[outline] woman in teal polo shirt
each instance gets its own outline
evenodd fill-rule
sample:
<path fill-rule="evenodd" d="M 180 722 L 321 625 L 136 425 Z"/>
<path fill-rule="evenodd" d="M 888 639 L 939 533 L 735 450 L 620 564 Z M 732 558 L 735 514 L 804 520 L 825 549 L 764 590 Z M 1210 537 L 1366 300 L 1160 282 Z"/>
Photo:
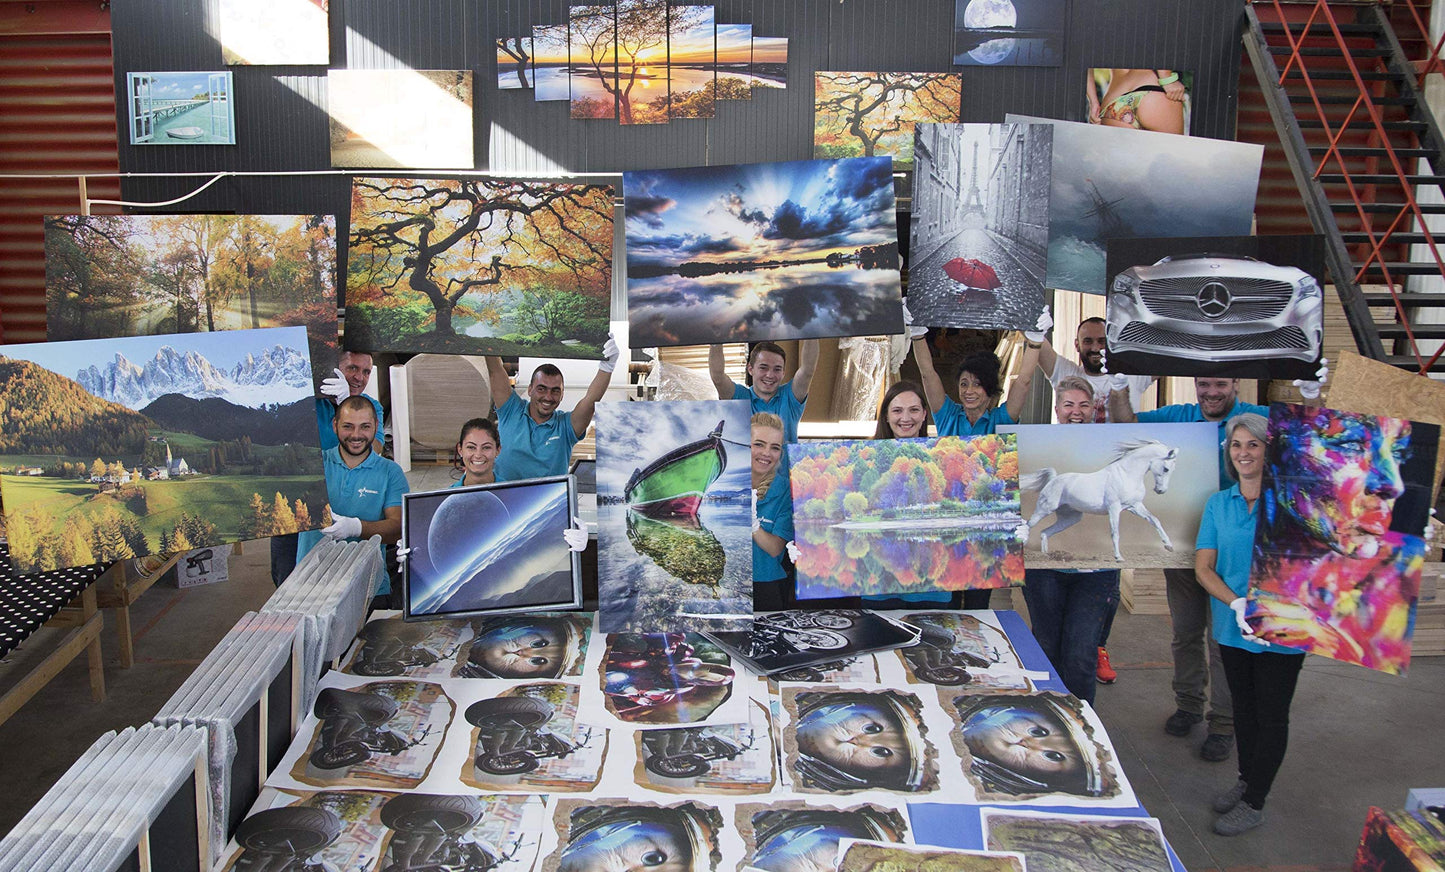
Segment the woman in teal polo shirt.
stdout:
<path fill-rule="evenodd" d="M 453 488 L 467 487 L 496 483 L 494 464 L 500 451 L 501 441 L 496 423 L 487 418 L 473 418 L 464 423 L 454 453 L 453 465 L 463 473 L 461 478 L 449 487 Z"/>
<path fill-rule="evenodd" d="M 1235 786 L 1215 799 L 1213 808 L 1219 815 L 1213 830 L 1220 835 L 1237 835 L 1262 824 L 1264 803 L 1287 748 L 1289 710 L 1304 657 L 1302 651 L 1257 641 L 1244 616 L 1267 445 L 1267 419 L 1256 413 L 1241 413 L 1230 419 L 1225 455 L 1225 472 L 1238 483 L 1212 496 L 1206 505 L 1196 543 L 1195 571 L 1199 583 L 1211 596 L 1213 637 L 1219 644 L 1233 703 L 1239 777 Z"/>
<path fill-rule="evenodd" d="M 792 499 L 784 451 L 784 424 L 779 415 L 761 411 L 751 417 L 751 479 L 756 501 L 752 556 L 754 585 L 754 606 L 757 611 L 781 610 L 792 599 L 788 572 L 783 565 L 782 556 L 788 543 L 794 537 Z"/>

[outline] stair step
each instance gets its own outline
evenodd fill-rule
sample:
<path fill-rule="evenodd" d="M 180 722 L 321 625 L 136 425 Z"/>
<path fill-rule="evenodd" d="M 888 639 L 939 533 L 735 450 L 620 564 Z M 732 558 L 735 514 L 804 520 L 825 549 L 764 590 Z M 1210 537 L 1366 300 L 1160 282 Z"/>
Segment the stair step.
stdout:
<path fill-rule="evenodd" d="M 1341 23 L 1336 25 L 1342 35 L 1376 35 L 1380 32 L 1373 25 L 1363 24 Z M 1332 32 L 1326 23 L 1315 21 L 1309 29 L 1309 36 L 1332 37 Z M 1264 33 L 1282 33 L 1287 29 L 1283 23 L 1271 21 L 1260 21 L 1261 29 Z M 1297 35 L 1304 32 L 1304 23 L 1291 22 L 1288 27 L 1289 33 Z"/>
<path fill-rule="evenodd" d="M 1312 104 L 1316 98 L 1321 105 L 1352 105 L 1358 100 L 1358 93 L 1342 94 L 1318 94 L 1313 98 L 1307 93 L 1302 94 L 1288 94 L 1290 103 Z M 1416 101 L 1413 97 L 1401 96 L 1384 97 L 1372 96 L 1372 102 L 1377 106 L 1387 106 L 1396 105 L 1401 106 L 1414 105 Z"/>
<path fill-rule="evenodd" d="M 1438 275 L 1441 271 L 1439 265 L 1432 262 L 1388 262 L 1383 265 L 1376 263 L 1372 263 L 1364 270 L 1366 275 L 1382 275 L 1387 268 L 1392 277 L 1412 275 Z M 1352 263 L 1356 270 L 1360 269 L 1360 263 Z"/>
<path fill-rule="evenodd" d="M 1424 233 L 1396 232 L 1389 235 L 1386 245 L 1426 244 L 1427 240 Z M 1340 233 L 1346 244 L 1372 244 L 1367 233 L 1363 232 L 1350 231 Z M 1435 240 L 1438 245 L 1445 245 L 1445 231 L 1436 236 Z M 1384 232 L 1382 227 L 1380 232 Z"/>
<path fill-rule="evenodd" d="M 1349 70 L 1314 69 L 1309 71 L 1310 79 L 1316 81 L 1354 81 L 1355 73 Z M 1358 74 L 1362 81 L 1404 81 L 1404 76 L 1399 73 L 1388 71 L 1363 71 Z M 1289 77 L 1302 77 L 1302 73 L 1297 65 L 1291 67 L 1288 72 Z"/>
<path fill-rule="evenodd" d="M 1408 120 L 1384 121 L 1380 126 L 1387 131 L 1418 131 L 1422 132 L 1428 128 L 1428 124 L 1422 121 Z M 1366 113 L 1357 113 L 1350 121 L 1349 128 L 1373 128 L 1373 123 Z M 1297 118 L 1297 124 L 1302 129 L 1321 129 L 1325 125 L 1319 118 Z M 1331 119 L 1330 123 L 1331 129 L 1338 130 L 1344 119 Z"/>
<path fill-rule="evenodd" d="M 1402 306 L 1439 307 L 1445 306 L 1445 293 L 1407 293 L 1398 294 Z M 1373 292 L 1375 293 L 1363 293 L 1362 296 L 1368 306 L 1394 306 L 1394 299 L 1390 293 Z"/>
<path fill-rule="evenodd" d="M 1298 52 L 1303 56 L 1316 57 L 1344 57 L 1343 52 L 1337 47 L 1301 47 Z M 1362 48 L 1351 48 L 1350 57 L 1374 57 L 1378 58 L 1389 57 L 1393 54 L 1390 49 L 1382 48 L 1366 49 Z M 1293 54 L 1294 50 L 1289 45 L 1269 45 L 1270 54 L 1288 56 Z"/>
<path fill-rule="evenodd" d="M 1411 325 L 1410 329 L 1416 340 L 1430 340 L 1445 339 L 1445 325 Z M 1397 324 L 1386 324 L 1384 325 L 1376 325 L 1376 331 L 1381 339 L 1407 338 L 1406 326 Z"/>
<path fill-rule="evenodd" d="M 1358 207 L 1369 213 L 1377 213 L 1396 214 L 1405 208 L 1405 204 L 1397 203 L 1363 203 Z M 1352 202 L 1347 201 L 1343 202 L 1333 202 L 1329 204 L 1332 211 L 1352 213 L 1356 211 L 1357 205 Z M 1445 204 L 1423 204 L 1418 204 L 1422 214 L 1445 214 Z"/>
<path fill-rule="evenodd" d="M 1340 146 L 1335 149 L 1336 154 L 1346 157 L 1386 157 L 1392 152 L 1399 158 L 1426 158 L 1433 159 L 1438 157 L 1438 151 L 1428 148 L 1406 148 L 1400 147 L 1394 148 L 1355 146 Z M 1326 145 L 1312 146 L 1307 149 L 1313 154 L 1324 154 L 1332 150 Z"/>
<path fill-rule="evenodd" d="M 1362 174 L 1350 174 L 1348 178 L 1355 186 L 1366 185 L 1399 185 L 1399 177 L 1393 174 Z M 1412 185 L 1445 185 L 1445 175 L 1412 175 L 1405 175 L 1406 183 Z M 1316 178 L 1323 184 L 1343 184 L 1346 180 L 1346 175 L 1337 173 L 1322 173 Z"/>

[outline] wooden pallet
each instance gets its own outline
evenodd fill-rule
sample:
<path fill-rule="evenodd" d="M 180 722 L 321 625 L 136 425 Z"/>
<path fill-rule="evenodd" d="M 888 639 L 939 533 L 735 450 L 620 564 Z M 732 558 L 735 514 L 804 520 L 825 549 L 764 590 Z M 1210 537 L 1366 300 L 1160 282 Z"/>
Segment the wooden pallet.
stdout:
<path fill-rule="evenodd" d="M 1121 575 L 1121 602 L 1130 614 L 1167 615 L 1169 611 L 1163 571 L 1158 569 L 1124 569 Z"/>

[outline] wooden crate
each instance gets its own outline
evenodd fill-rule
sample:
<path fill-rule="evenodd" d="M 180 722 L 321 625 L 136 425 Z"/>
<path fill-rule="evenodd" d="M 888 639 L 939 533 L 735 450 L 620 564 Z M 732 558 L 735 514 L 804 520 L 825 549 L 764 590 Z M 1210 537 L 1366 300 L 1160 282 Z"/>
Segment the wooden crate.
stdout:
<path fill-rule="evenodd" d="M 1169 613 L 1163 570 L 1157 569 L 1124 569 L 1121 574 L 1121 604 L 1132 614 L 1164 615 Z"/>

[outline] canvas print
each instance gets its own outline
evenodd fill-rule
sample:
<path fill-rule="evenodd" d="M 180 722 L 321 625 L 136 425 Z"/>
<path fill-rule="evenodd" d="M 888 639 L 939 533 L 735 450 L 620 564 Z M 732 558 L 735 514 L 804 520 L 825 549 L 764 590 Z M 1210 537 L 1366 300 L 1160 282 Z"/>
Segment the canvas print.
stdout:
<path fill-rule="evenodd" d="M 668 4 L 668 46 L 670 81 L 668 112 L 671 119 L 711 118 L 715 116 L 718 93 L 717 71 L 716 12 L 713 5 Z"/>
<path fill-rule="evenodd" d="M 1050 215 L 1047 287 L 1098 294 L 1106 291 L 1106 241 L 1134 237 L 1244 236 L 1250 233 L 1264 147 L 1247 143 L 1137 131 L 1009 114 L 1005 120 L 1012 123 L 1049 123 L 1054 126 L 1049 208 Z"/>
<path fill-rule="evenodd" d="M 743 629 L 752 623 L 750 408 L 748 402 L 735 400 L 665 403 L 598 403 L 596 410 L 597 431 L 608 435 L 598 446 L 599 626 L 603 633 Z"/>
<path fill-rule="evenodd" d="M 839 844 L 846 839 L 864 839 L 877 842 L 902 843 L 909 840 L 909 829 L 903 811 L 872 802 L 842 808 L 820 805 L 815 799 L 807 802 L 799 800 L 778 800 L 768 803 L 739 803 L 734 811 L 736 825 L 742 837 L 746 853 L 742 868 L 763 870 L 767 872 L 816 872 L 835 868 Z"/>
<path fill-rule="evenodd" d="M 603 653 L 598 676 L 604 706 L 608 714 L 623 724 L 641 727 L 664 727 L 710 723 L 747 722 L 745 690 L 734 685 L 738 674 L 726 652 L 700 634 L 682 633 L 654 634 L 629 633 L 606 635 L 606 649 Z M 741 717 L 731 721 L 722 706 L 733 699 L 730 709 L 740 711 Z"/>
<path fill-rule="evenodd" d="M 1029 529 L 1024 545 L 1024 562 L 1031 568 L 1111 569 L 1122 567 L 1193 567 L 1193 545 L 1205 502 L 1219 487 L 1219 437 L 1216 423 L 1090 425 L 1086 439 L 1067 427 L 1033 425 L 999 428 L 1017 435 L 1023 512 Z"/>
<path fill-rule="evenodd" d="M 634 770 L 634 781 L 640 787 L 664 793 L 695 794 L 767 794 L 776 783 L 776 754 L 772 742 L 772 730 L 767 708 L 761 702 L 750 701 L 748 723 L 684 727 L 636 732 L 634 736 L 637 763 Z"/>
<path fill-rule="evenodd" d="M 375 351 L 529 356 L 598 359 L 608 334 L 613 231 L 612 186 L 474 177 L 461 179 L 365 178 L 353 179 L 346 285 L 348 343 Z"/>
<path fill-rule="evenodd" d="M 351 168 L 472 168 L 475 164 L 473 145 L 473 73 L 469 70 L 334 69 L 327 71 L 327 112 L 329 116 L 331 166 Z"/>
<path fill-rule="evenodd" d="M 1079 802 L 1117 797 L 1121 793 L 1112 753 L 1095 738 L 1095 728 L 1085 716 L 1083 702 L 1066 694 L 1046 692 L 1027 696 L 1015 694 L 953 695 L 944 703 L 955 723 L 951 739 L 978 800 L 985 802 L 1022 802 L 1050 798 Z"/>
<path fill-rule="evenodd" d="M 859 840 L 852 840 L 841 845 L 837 868 L 841 872 L 1025 872 L 1023 855 L 1016 853 L 969 851 L 930 847 L 901 845 Z"/>
<path fill-rule="evenodd" d="M 523 36 L 496 38 L 497 85 L 500 90 L 533 88 L 533 41 L 531 37 Z"/>
<path fill-rule="evenodd" d="M 783 730 L 784 760 L 797 793 L 847 794 L 865 790 L 907 793 L 926 793 L 939 788 L 938 753 L 927 734 L 921 699 L 914 694 L 899 691 L 832 688 L 783 687 L 780 694 L 788 720 Z"/>
<path fill-rule="evenodd" d="M 754 91 L 767 88 L 785 89 L 787 82 L 788 58 L 788 37 L 765 37 L 754 34 L 752 41 L 751 85 Z"/>
<path fill-rule="evenodd" d="M 570 101 L 570 73 L 568 35 L 568 25 L 564 24 L 533 25 L 532 38 L 533 97 L 536 102 L 561 101 Z"/>
<path fill-rule="evenodd" d="M 327 495 L 321 468 L 311 370 L 304 328 L 287 328 L 11 345 L 0 348 L 0 403 L 7 409 L 0 444 L 0 481 L 12 566 L 23 573 L 182 551 L 322 527 Z"/>
<path fill-rule="evenodd" d="M 129 122 L 129 141 L 131 145 L 236 145 L 233 75 L 229 72 L 127 72 L 126 98 Z"/>
<path fill-rule="evenodd" d="M 1323 349 L 1324 237 L 1310 236 L 1269 236 L 1117 239 L 1108 241 L 1106 325 L 1109 371 L 1130 374 L 1270 379 L 1314 379 Z"/>
<path fill-rule="evenodd" d="M 328 8 L 330 0 L 220 0 L 218 35 L 225 64 L 230 65 L 327 65 L 330 61 Z"/>
<path fill-rule="evenodd" d="M 46 263 L 46 338 L 52 341 L 293 326 L 306 327 L 314 382 L 332 377 L 338 360 L 335 217 L 320 215 L 58 215 L 44 218 Z"/>
<path fill-rule="evenodd" d="M 665 346 L 897 333 L 902 330 L 898 246 L 891 164 L 888 158 L 869 157 L 835 161 L 808 161 L 624 173 L 630 338 L 634 346 Z"/>
<path fill-rule="evenodd" d="M 916 629 L 878 613 L 849 609 L 800 610 L 755 614 L 751 630 L 727 633 L 709 632 L 709 637 L 744 661 L 753 672 L 771 676 L 868 652 L 888 650 L 913 644 L 919 637 Z"/>
<path fill-rule="evenodd" d="M 1087 71 L 1086 97 L 1088 123 L 1114 127 L 1177 134 L 1188 134 L 1191 116 L 1194 77 L 1191 72 L 1168 69 L 1125 69 L 1095 68 Z"/>
<path fill-rule="evenodd" d="M 752 26 L 748 24 L 718 22 L 715 28 L 717 56 L 717 76 L 715 88 L 719 100 L 750 100 L 752 96 L 753 77 L 752 72 Z"/>
<path fill-rule="evenodd" d="M 669 9 L 665 0 L 621 0 L 614 6 L 573 6 L 570 12 L 570 80 L 571 118 L 614 118 L 621 124 L 651 124 L 669 122 Z M 688 20 L 690 13 L 683 11 L 678 18 Z"/>
<path fill-rule="evenodd" d="M 1032 330 L 1045 301 L 1044 289 L 1048 252 L 1048 210 L 1053 129 L 1045 124 L 920 124 L 915 127 L 916 172 L 913 189 L 908 295 L 906 301 L 914 324 L 945 328 Z"/>
<path fill-rule="evenodd" d="M 960 122 L 962 80 L 958 73 L 817 72 L 815 78 L 814 157 L 830 159 L 892 155 L 895 169 L 907 171 L 913 168 L 914 125 L 923 122 Z"/>
<path fill-rule="evenodd" d="M 329 681 L 317 694 L 310 717 L 301 729 L 302 736 L 293 745 L 278 771 L 289 773 L 290 780 L 305 785 L 321 787 L 347 786 L 399 790 L 412 790 L 427 778 L 456 708 L 439 684 L 404 680 L 372 682 L 349 686 Z"/>
<path fill-rule="evenodd" d="M 520 684 L 495 697 L 474 702 L 463 709 L 463 717 L 471 725 L 470 738 L 472 752 L 459 776 L 464 784 L 477 789 L 545 793 L 587 792 L 597 786 L 608 749 L 608 730 L 578 723 L 579 685 L 567 683 L 547 682 Z"/>
<path fill-rule="evenodd" d="M 800 599 L 929 591 L 1001 588 L 1022 582 L 1023 550 L 1015 535 L 1023 520 L 1020 514 L 1018 455 L 1012 436 L 989 435 L 912 440 L 818 441 L 788 445 L 797 549 L 797 595 Z"/>
<path fill-rule="evenodd" d="M 1059 66 L 1062 60 L 1067 20 L 1067 0 L 955 0 L 954 47 L 953 63 L 957 66 Z"/>
<path fill-rule="evenodd" d="M 301 792 L 264 790 L 252 813 L 236 828 L 235 851 L 221 868 L 238 872 L 268 868 L 307 870 L 442 868 L 461 862 L 468 867 L 507 872 L 527 872 L 535 861 L 545 814 L 542 796 L 473 796 L 383 792 L 360 790 Z"/>
<path fill-rule="evenodd" d="M 906 679 L 909 684 L 930 684 L 942 687 L 956 687 L 981 683 L 989 671 L 1002 672 L 1022 670 L 1022 663 L 1007 636 L 1001 629 L 970 614 L 959 612 L 916 612 L 904 614 L 900 620 L 920 630 L 919 644 L 899 649 L 894 653 L 904 665 Z"/>
<path fill-rule="evenodd" d="M 585 613 L 544 613 L 488 616 L 476 621 L 476 629 L 471 641 L 459 648 L 451 675 L 457 678 L 508 679 L 550 679 L 581 676 L 592 633 L 592 615 Z"/>
<path fill-rule="evenodd" d="M 1172 868 L 1158 819 L 1071 815 L 1067 817 L 1025 812 L 985 810 L 982 815 L 987 850 L 1021 853 L 1030 872 L 1075 872 L 1087 869 L 1108 869 L 1117 872 L 1169 872 Z"/>
<path fill-rule="evenodd" d="M 1404 674 L 1409 664 L 1414 609 L 1426 550 L 1422 534 L 1428 520 L 1440 428 L 1436 425 L 1278 402 L 1271 407 L 1259 522 L 1257 526 L 1246 619 L 1263 640 L 1391 674 Z"/>
<path fill-rule="evenodd" d="M 568 28 L 569 61 L 570 117 L 574 119 L 616 119 L 618 86 L 617 71 L 617 9 L 611 5 L 582 5 L 569 7 Z"/>
<path fill-rule="evenodd" d="M 408 618 L 577 607 L 581 604 L 581 560 L 564 539 L 563 531 L 571 527 L 576 501 L 571 481 L 564 476 L 405 495 L 403 505 L 403 540 L 410 549 L 404 565 L 404 612 Z"/>
<path fill-rule="evenodd" d="M 720 842 L 724 826 L 722 814 L 713 806 L 691 800 L 668 805 L 621 799 L 558 799 L 552 818 L 558 837 L 558 849 L 542 861 L 540 872 L 610 872 L 625 858 L 631 865 L 659 867 L 666 872 L 723 872 Z"/>
<path fill-rule="evenodd" d="M 356 645 L 350 658 L 340 671 L 352 674 L 371 677 L 405 676 L 418 679 L 434 679 L 450 677 L 453 659 L 463 645 L 463 640 L 473 634 L 472 622 L 464 619 L 434 620 L 423 622 L 405 622 L 397 612 L 374 612 L 372 617 L 359 631 Z"/>

